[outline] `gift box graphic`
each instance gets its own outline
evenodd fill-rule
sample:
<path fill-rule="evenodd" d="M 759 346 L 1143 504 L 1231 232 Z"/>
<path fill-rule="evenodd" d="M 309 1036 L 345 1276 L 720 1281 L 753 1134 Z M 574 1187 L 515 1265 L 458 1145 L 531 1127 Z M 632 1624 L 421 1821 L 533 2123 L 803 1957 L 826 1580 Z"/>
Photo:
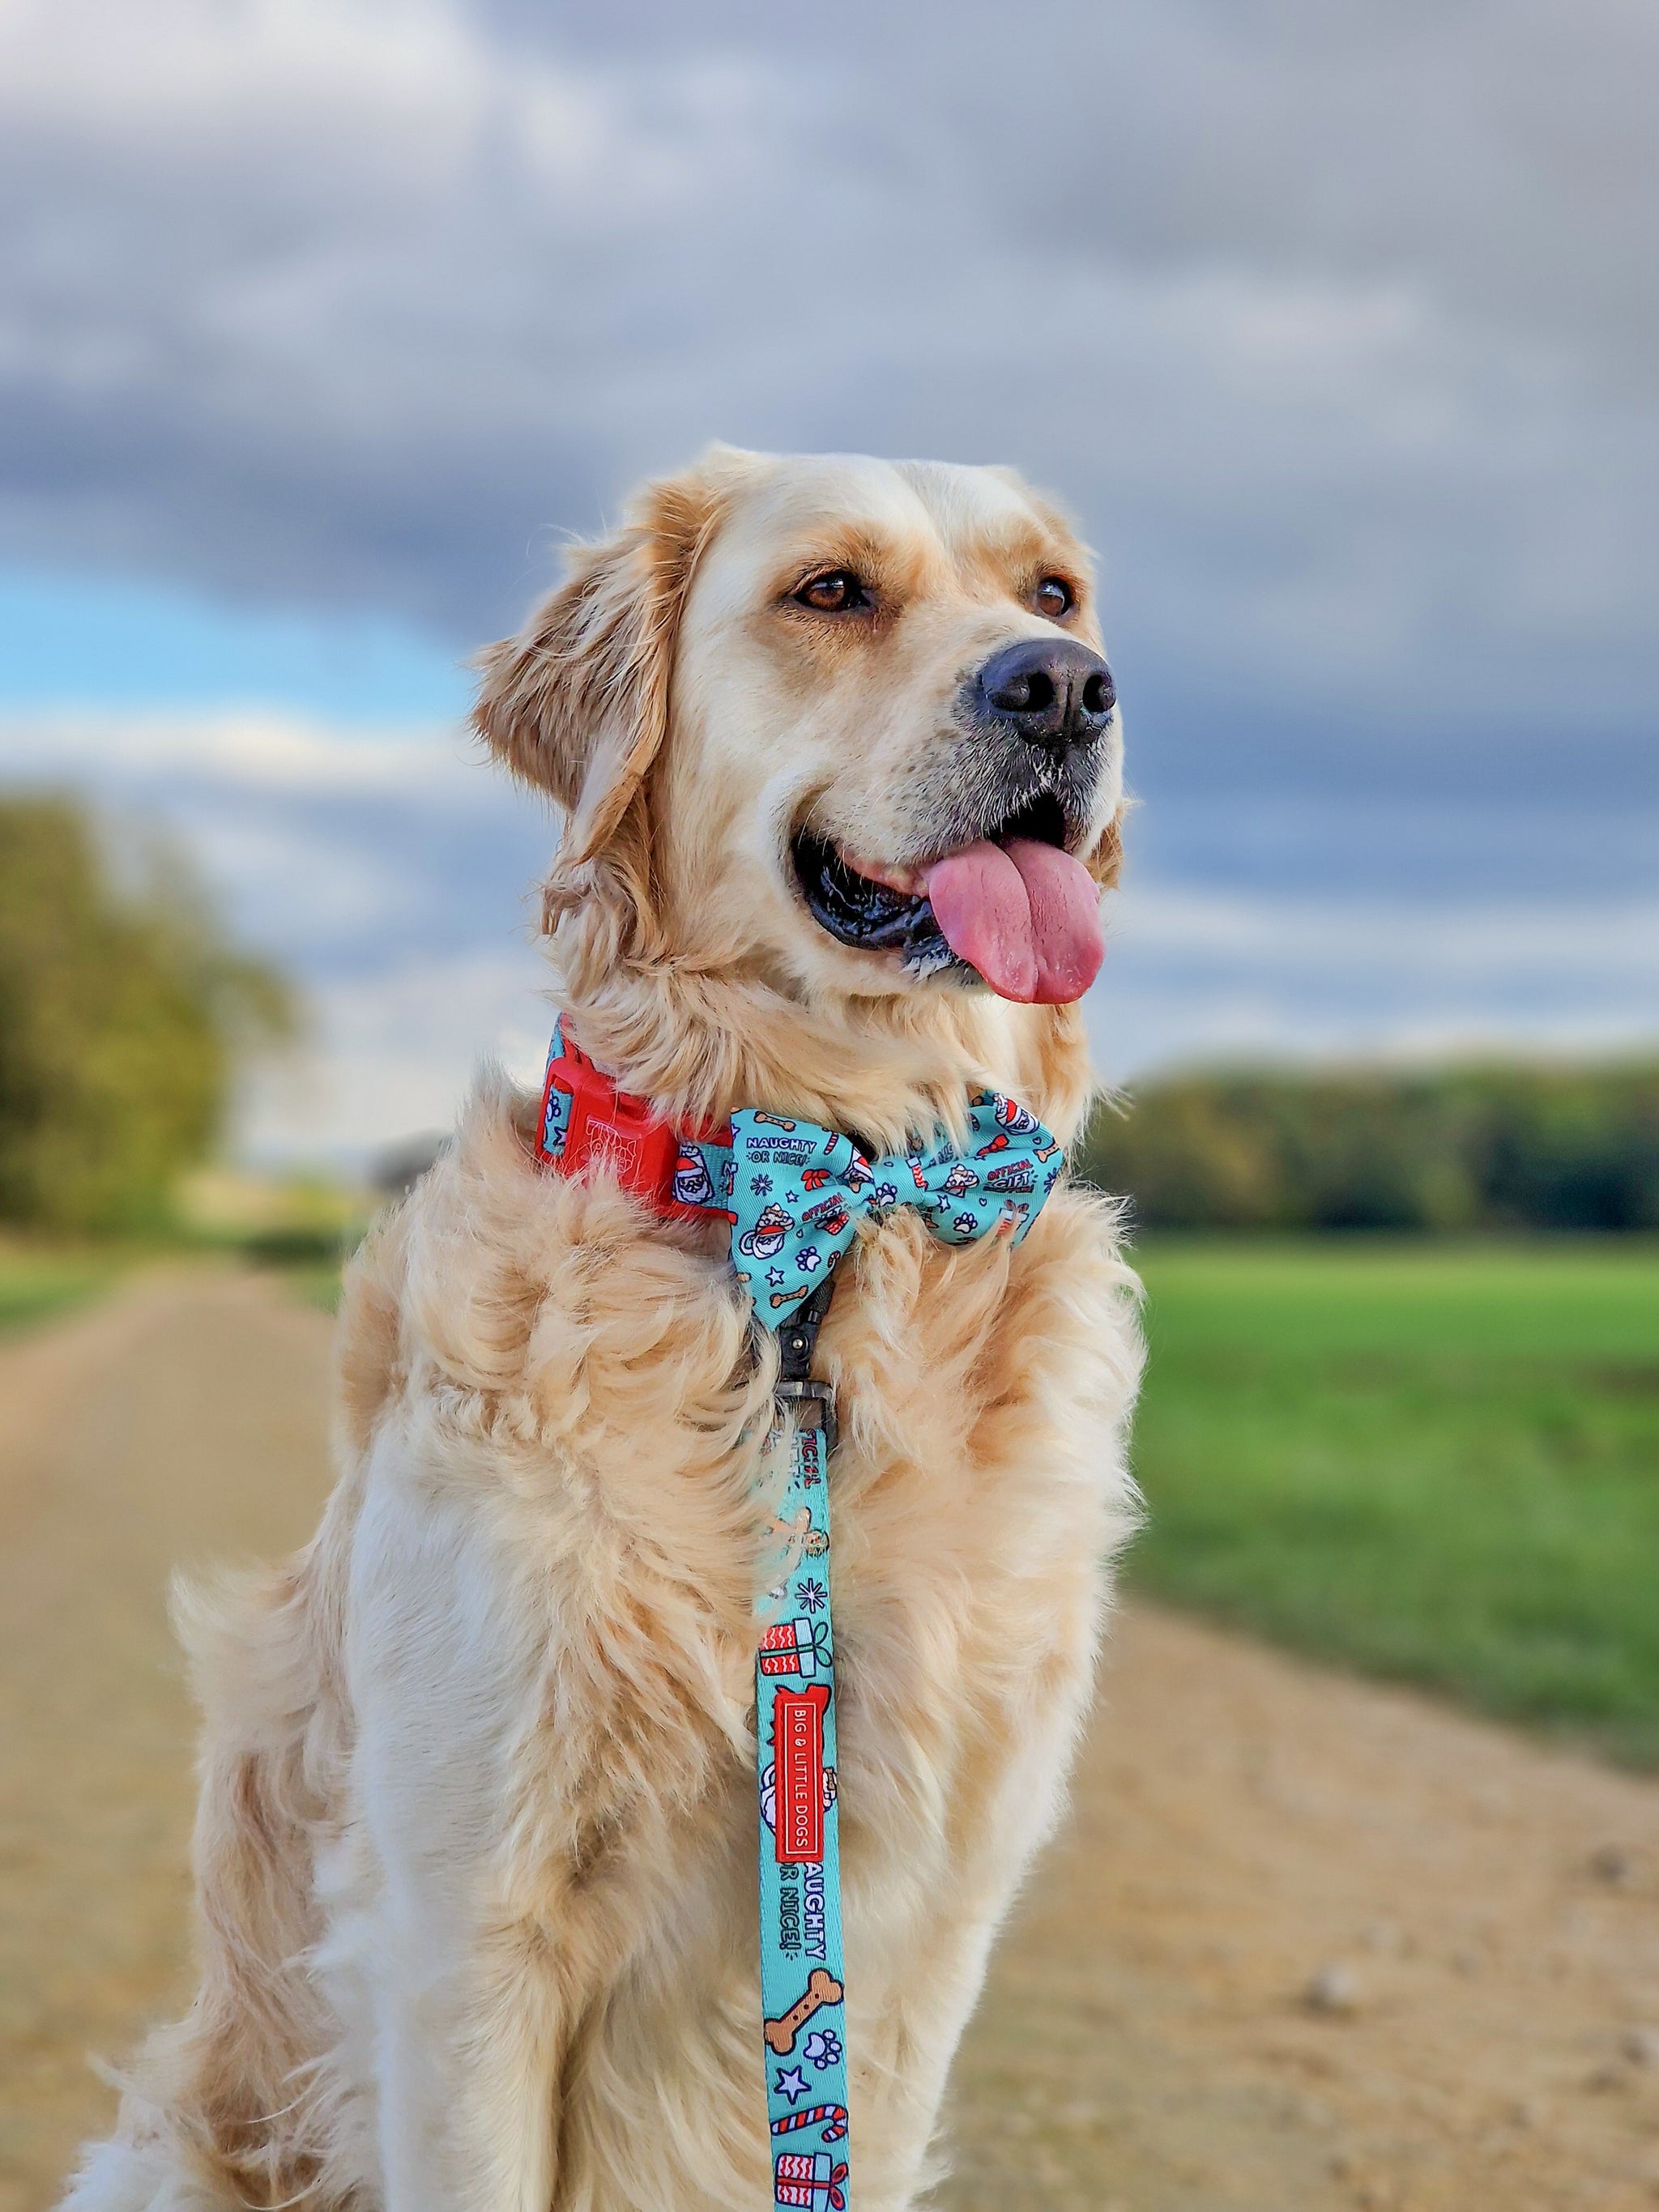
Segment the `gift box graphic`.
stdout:
<path fill-rule="evenodd" d="M 830 1656 L 824 1623 L 815 1624 L 804 1615 L 765 1628 L 760 1640 L 759 1665 L 762 1676 L 811 1676 L 822 1667 L 827 1672 L 830 1668 Z"/>
<path fill-rule="evenodd" d="M 775 2172 L 775 2203 L 780 2207 L 806 2208 L 806 2212 L 845 2212 L 845 2185 L 848 2170 L 846 2162 L 835 2162 L 829 2152 L 814 2153 L 781 2152 L 776 2157 Z"/>

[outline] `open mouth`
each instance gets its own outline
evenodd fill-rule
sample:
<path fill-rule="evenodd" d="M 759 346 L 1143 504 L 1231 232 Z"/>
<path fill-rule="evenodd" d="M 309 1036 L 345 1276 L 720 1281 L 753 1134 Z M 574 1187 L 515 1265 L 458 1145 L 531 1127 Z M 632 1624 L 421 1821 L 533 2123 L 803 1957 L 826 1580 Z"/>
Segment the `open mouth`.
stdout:
<path fill-rule="evenodd" d="M 1097 887 L 1083 865 L 1065 848 L 1069 827 L 1059 799 L 1044 793 L 1022 805 L 987 836 L 918 866 L 879 868 L 804 831 L 793 840 L 792 854 L 804 899 L 816 922 L 839 942 L 857 950 L 898 953 L 904 972 L 919 979 L 951 970 L 963 981 L 982 981 L 1003 997 L 1024 1003 L 1069 1003 L 1088 988 L 1104 957 Z"/>

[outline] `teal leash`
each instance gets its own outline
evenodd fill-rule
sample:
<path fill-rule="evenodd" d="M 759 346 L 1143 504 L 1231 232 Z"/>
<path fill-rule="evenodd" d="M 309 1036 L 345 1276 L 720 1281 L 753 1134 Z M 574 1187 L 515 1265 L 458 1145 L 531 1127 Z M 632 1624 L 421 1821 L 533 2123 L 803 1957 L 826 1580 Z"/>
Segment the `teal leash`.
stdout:
<path fill-rule="evenodd" d="M 848 2109 L 844 1963 L 836 1785 L 836 1696 L 828 1470 L 836 1436 L 832 1389 L 810 1372 L 817 1333 L 833 1293 L 829 1275 L 779 1330 L 778 1406 L 791 1417 L 790 1461 L 774 1531 L 784 1543 L 784 1575 L 767 1598 L 756 1670 L 763 2028 L 776 2205 L 844 2212 L 848 2201 Z"/>

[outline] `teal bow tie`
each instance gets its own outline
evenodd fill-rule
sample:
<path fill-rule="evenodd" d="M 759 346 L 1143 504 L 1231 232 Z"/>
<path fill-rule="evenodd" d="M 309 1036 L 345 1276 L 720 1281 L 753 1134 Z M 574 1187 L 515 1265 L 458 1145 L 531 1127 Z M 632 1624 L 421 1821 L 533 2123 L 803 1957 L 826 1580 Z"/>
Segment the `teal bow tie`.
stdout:
<path fill-rule="evenodd" d="M 847 1137 L 806 1121 L 745 1109 L 732 1115 L 730 1146 L 682 1139 L 675 1195 L 688 1199 L 694 1188 L 731 1214 L 732 1261 L 763 1323 L 775 1329 L 825 1278 L 852 1242 L 860 1218 L 881 1218 L 901 1206 L 914 1206 L 944 1242 L 969 1243 L 1007 1221 L 1016 1243 L 1024 1235 L 1060 1172 L 1060 1146 L 1042 1125 L 1012 1100 L 988 1091 L 970 1102 L 968 1146 L 959 1152 L 949 1140 L 868 1160 Z"/>

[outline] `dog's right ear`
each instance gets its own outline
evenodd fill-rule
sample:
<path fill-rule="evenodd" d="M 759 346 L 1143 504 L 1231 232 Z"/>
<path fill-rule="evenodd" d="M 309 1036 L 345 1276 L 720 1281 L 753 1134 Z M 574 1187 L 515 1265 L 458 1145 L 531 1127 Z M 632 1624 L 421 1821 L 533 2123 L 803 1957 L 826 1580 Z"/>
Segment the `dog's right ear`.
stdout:
<path fill-rule="evenodd" d="M 640 797 L 645 776 L 667 732 L 672 668 L 680 617 L 699 556 L 716 527 L 721 502 L 707 471 L 649 485 L 630 509 L 623 529 L 609 540 L 575 550 L 567 582 L 542 604 L 518 636 L 488 647 L 476 659 L 482 682 L 472 720 L 478 734 L 519 776 L 551 794 L 567 821 L 548 895 L 551 910 L 580 895 L 583 872 L 616 839 Z"/>

